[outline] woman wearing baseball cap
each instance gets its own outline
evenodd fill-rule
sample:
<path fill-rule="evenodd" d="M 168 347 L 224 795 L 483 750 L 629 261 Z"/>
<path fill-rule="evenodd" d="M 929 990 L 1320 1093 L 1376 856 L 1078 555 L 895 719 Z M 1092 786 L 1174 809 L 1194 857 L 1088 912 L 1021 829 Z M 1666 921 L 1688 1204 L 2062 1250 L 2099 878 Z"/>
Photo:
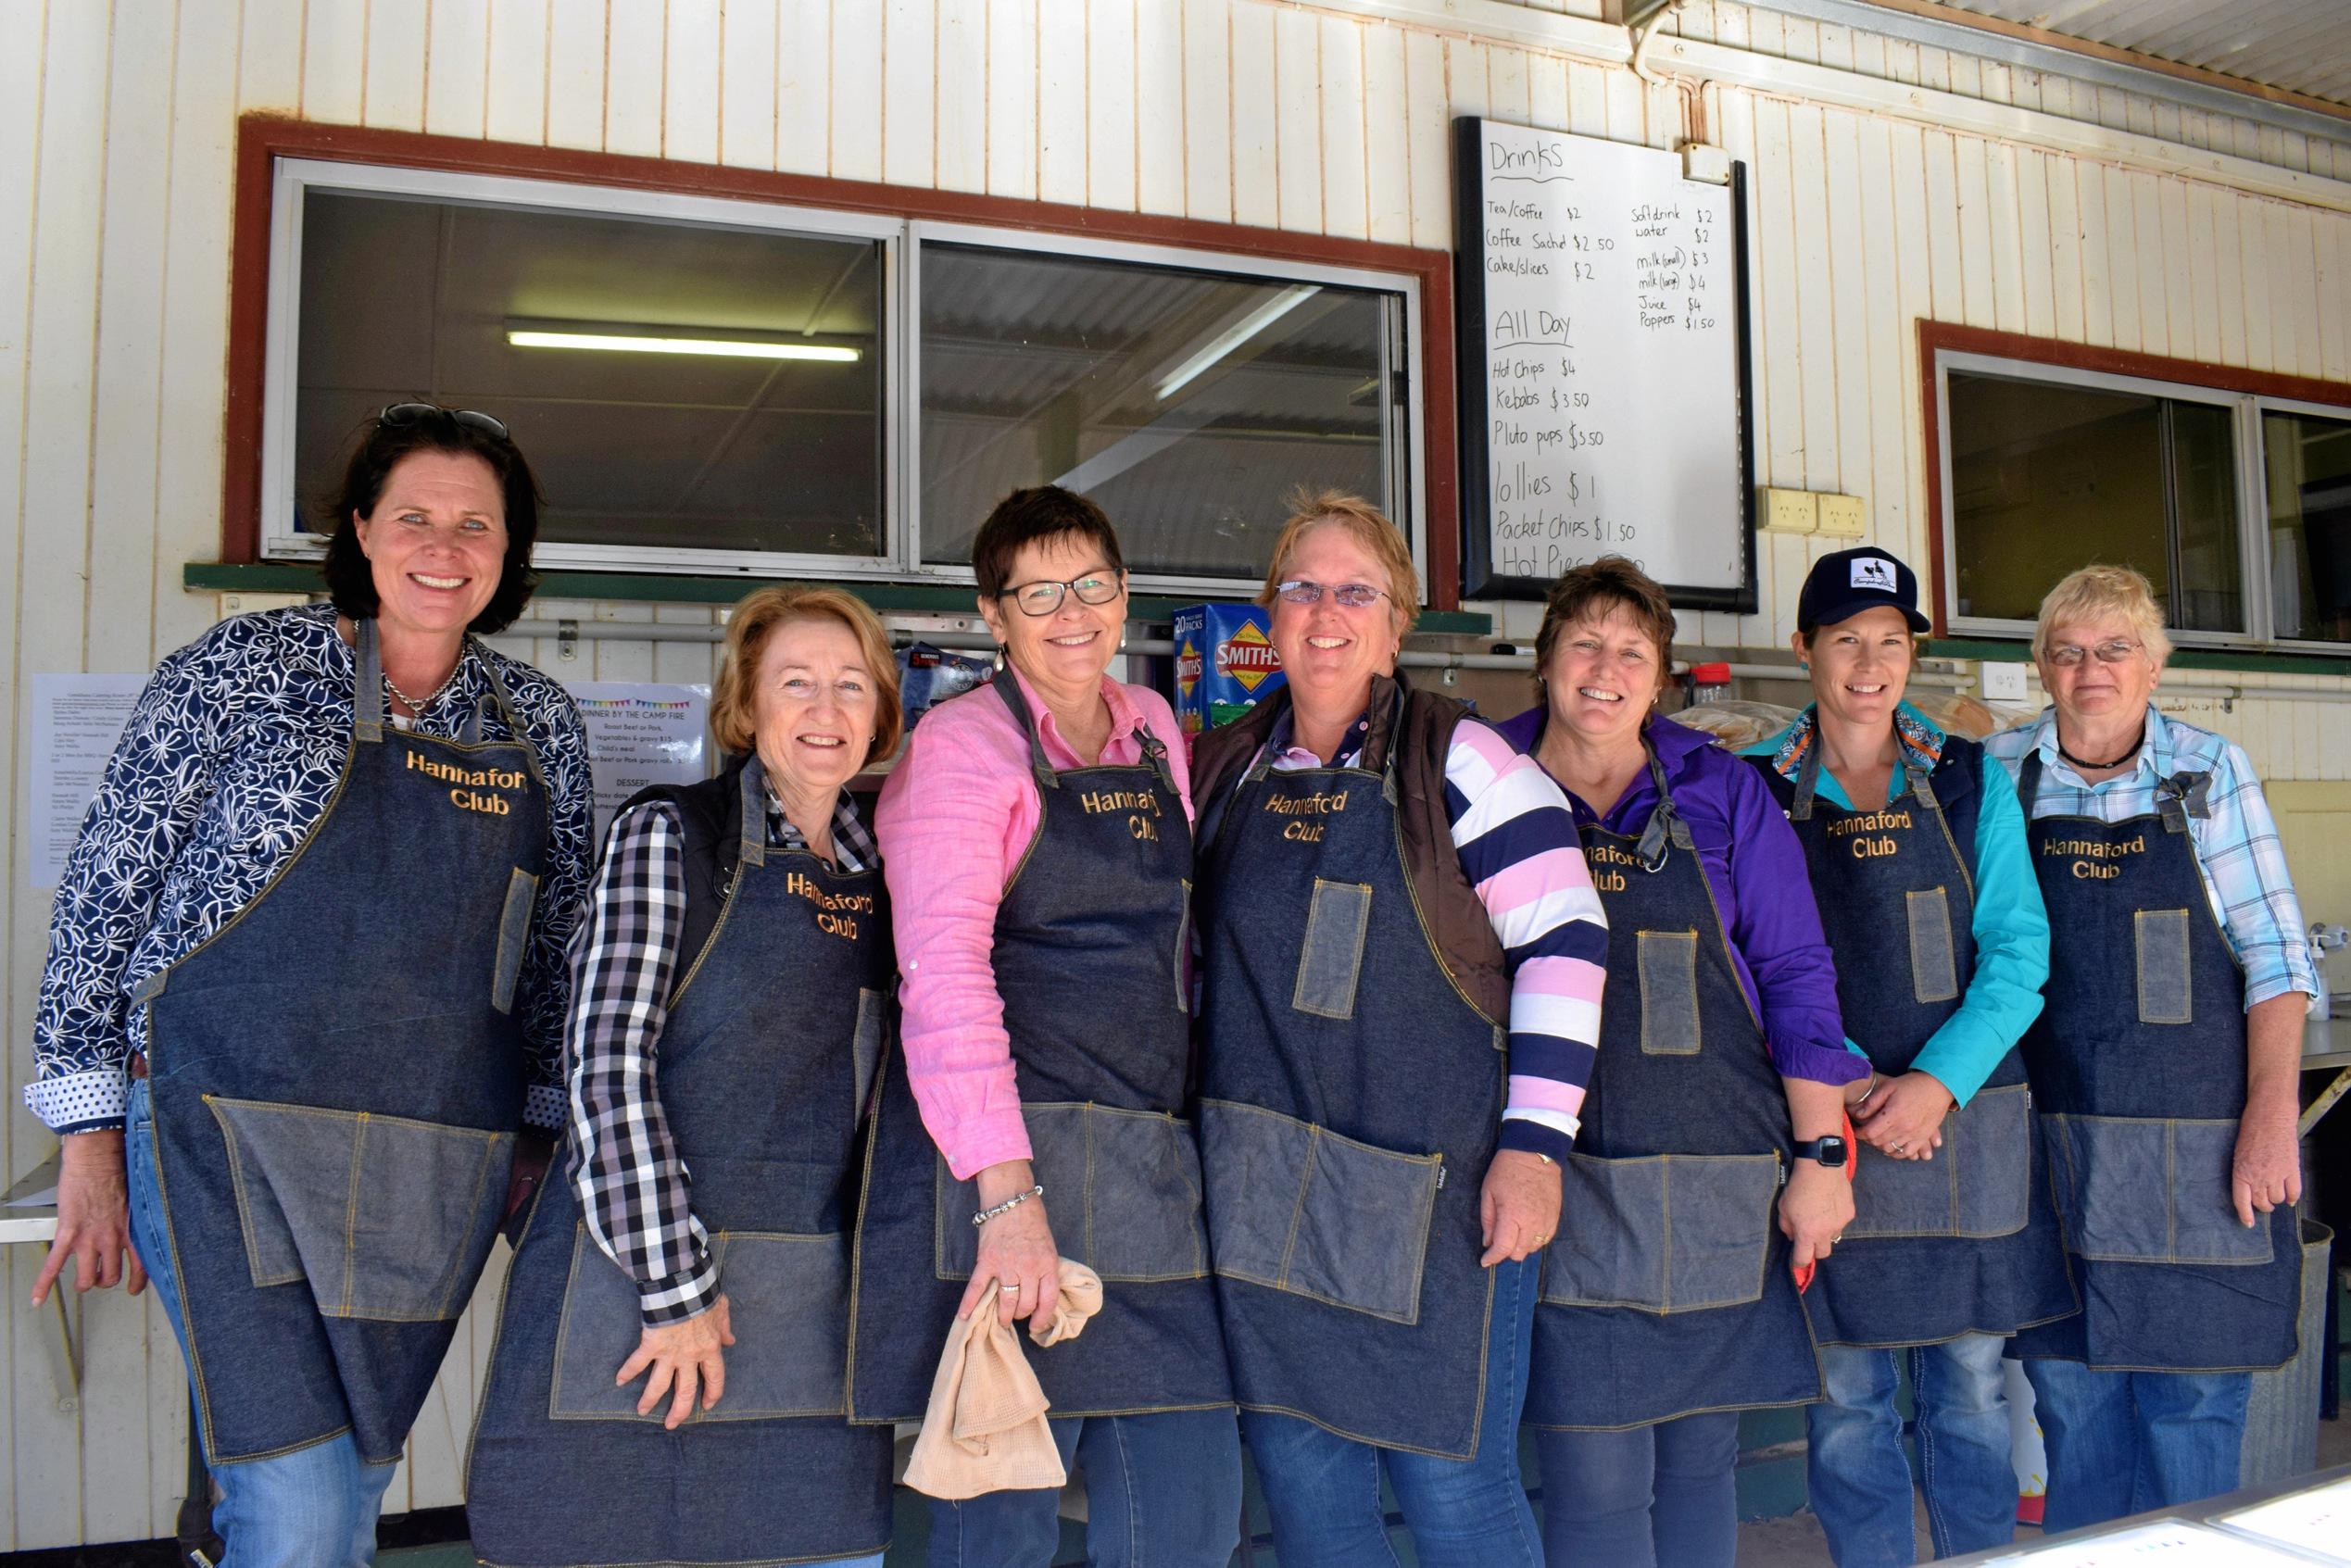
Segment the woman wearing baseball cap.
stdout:
<path fill-rule="evenodd" d="M 1855 1217 L 1804 1301 L 1820 1346 L 1828 1399 L 1807 1409 L 1809 1495 L 1840 1568 L 1914 1562 L 1912 1477 L 1904 1455 L 1895 1352 L 1905 1355 L 1916 1393 L 1923 1488 L 1936 1553 L 1969 1552 L 2010 1540 L 2017 1501 L 2000 1362 L 2006 1335 L 2079 1310 L 2064 1261 L 2017 1044 L 2040 1010 L 2050 937 L 2014 785 L 1976 743 L 1944 733 L 1903 699 L 1924 618 L 1911 568 L 1881 548 L 1833 552 L 1814 564 L 1802 591 L 1792 645 L 1809 671 L 1816 700 L 1787 729 L 1747 750 L 1799 836 L 1836 964 L 1843 1024 L 1876 1074 L 1853 1120 L 1863 1145 L 1854 1173 Z"/>

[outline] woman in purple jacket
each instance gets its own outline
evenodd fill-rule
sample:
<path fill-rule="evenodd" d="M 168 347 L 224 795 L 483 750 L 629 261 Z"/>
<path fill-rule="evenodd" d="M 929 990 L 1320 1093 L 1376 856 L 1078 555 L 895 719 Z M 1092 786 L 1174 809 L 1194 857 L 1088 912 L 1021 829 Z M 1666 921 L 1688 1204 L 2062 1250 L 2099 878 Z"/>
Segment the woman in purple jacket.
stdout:
<path fill-rule="evenodd" d="M 1844 1048 L 1833 969 L 1797 839 L 1757 773 L 1705 736 L 1654 714 L 1670 666 L 1674 617 L 1663 589 L 1623 558 L 1607 557 L 1565 574 L 1552 590 L 1536 652 L 1541 705 L 1500 727 L 1514 745 L 1535 755 L 1567 794 L 1609 921 L 1610 950 L 1598 1054 L 1566 1168 L 1558 1237 L 1547 1249 L 1525 1421 L 1538 1428 L 1548 1562 L 1729 1568 L 1734 1555 L 1737 1411 L 1817 1399 L 1820 1373 L 1798 1291 L 1853 1215 L 1842 1135 L 1843 1100 L 1866 1087 L 1868 1063 Z"/>

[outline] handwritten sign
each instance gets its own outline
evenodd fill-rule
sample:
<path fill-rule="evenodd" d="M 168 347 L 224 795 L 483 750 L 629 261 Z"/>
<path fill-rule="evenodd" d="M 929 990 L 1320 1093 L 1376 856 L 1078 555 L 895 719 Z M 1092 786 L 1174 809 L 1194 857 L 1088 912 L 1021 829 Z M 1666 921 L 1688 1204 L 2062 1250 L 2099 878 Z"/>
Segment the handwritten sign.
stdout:
<path fill-rule="evenodd" d="M 1741 401 L 1745 355 L 1739 261 L 1743 228 L 1737 188 L 1685 181 L 1676 154 L 1467 118 L 1457 123 L 1465 590 L 1474 596 L 1538 595 L 1562 571 L 1609 552 L 1628 556 L 1672 590 L 1677 602 L 1713 608 L 1753 608 L 1750 494 Z"/>

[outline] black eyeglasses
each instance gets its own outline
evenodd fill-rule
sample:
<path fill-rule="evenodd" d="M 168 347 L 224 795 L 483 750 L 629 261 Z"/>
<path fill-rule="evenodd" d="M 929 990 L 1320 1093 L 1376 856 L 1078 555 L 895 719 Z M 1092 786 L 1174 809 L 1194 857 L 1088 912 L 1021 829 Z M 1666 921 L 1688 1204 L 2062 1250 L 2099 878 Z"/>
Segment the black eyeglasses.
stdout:
<path fill-rule="evenodd" d="M 508 426 L 493 416 L 471 409 L 450 409 L 435 404 L 423 402 L 407 402 L 386 406 L 379 414 L 379 426 L 385 428 L 406 428 L 435 418 L 484 433 L 501 442 L 512 444 Z"/>
<path fill-rule="evenodd" d="M 1011 597 L 1023 612 L 1031 618 L 1050 615 L 1060 608 L 1065 593 L 1074 591 L 1081 604 L 1099 606 L 1113 602 L 1124 589 L 1117 573 L 1096 571 L 1067 581 L 1037 581 L 998 591 L 998 597 Z"/>

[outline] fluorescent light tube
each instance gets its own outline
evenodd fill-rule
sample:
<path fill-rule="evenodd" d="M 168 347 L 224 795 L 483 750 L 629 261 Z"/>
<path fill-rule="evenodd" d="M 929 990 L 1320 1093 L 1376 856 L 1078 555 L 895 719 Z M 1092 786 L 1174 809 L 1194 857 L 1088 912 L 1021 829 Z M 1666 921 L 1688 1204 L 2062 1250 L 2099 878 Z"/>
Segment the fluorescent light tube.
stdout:
<path fill-rule="evenodd" d="M 1206 343 L 1202 347 L 1181 363 L 1158 384 L 1156 397 L 1163 402 L 1241 345 L 1321 291 L 1317 285 L 1294 285 L 1288 288 Z"/>
<path fill-rule="evenodd" d="M 860 350 L 839 346 L 794 343 L 509 329 L 505 335 L 509 345 L 520 347 L 556 348 L 849 363 L 860 360 Z"/>

